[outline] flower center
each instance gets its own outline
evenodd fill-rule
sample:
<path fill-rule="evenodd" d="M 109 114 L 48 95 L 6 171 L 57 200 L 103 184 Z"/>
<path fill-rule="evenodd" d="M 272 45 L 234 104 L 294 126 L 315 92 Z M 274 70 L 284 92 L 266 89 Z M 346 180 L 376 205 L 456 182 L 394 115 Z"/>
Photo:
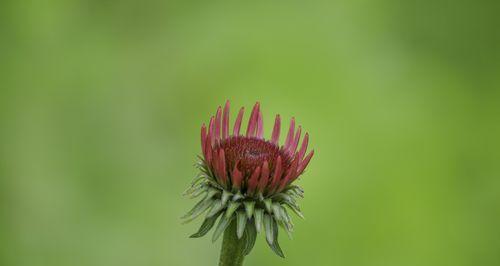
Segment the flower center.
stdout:
<path fill-rule="evenodd" d="M 269 165 L 270 172 L 273 172 L 277 158 L 281 155 L 283 169 L 287 169 L 290 164 L 290 156 L 276 145 L 270 142 L 257 138 L 251 138 L 239 136 L 233 136 L 221 142 L 220 147 L 224 150 L 227 164 L 230 168 L 228 169 L 233 169 L 236 163 L 238 163 L 238 169 L 244 173 L 244 176 L 250 176 L 257 167 L 261 167 L 266 160 Z"/>

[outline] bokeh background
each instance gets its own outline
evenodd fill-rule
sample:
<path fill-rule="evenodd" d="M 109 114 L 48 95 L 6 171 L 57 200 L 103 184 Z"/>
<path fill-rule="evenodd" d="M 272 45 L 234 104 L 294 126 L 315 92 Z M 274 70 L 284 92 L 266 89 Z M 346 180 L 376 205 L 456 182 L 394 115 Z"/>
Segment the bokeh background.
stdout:
<path fill-rule="evenodd" d="M 267 134 L 276 112 L 287 120 L 293 115 L 310 134 L 316 154 L 301 182 L 307 197 L 301 202 L 306 220 L 297 219 L 293 241 L 281 234 L 281 243 L 287 257 L 284 261 L 273 254 L 261 236 L 245 265 L 400 265 L 500 265 L 500 25 L 498 1 L 262 1 L 240 2 L 206 1 L 93 1 L 52 0 L 46 1 L 1 1 L 0 14 L 0 264 L 8 266 L 67 265 L 216 265 L 221 240 L 213 245 L 209 238 L 189 239 L 202 220 L 183 226 L 179 218 L 194 202 L 180 195 L 196 172 L 192 165 L 200 151 L 199 128 L 227 98 L 236 106 L 250 107 L 257 100 L 262 103 Z"/>

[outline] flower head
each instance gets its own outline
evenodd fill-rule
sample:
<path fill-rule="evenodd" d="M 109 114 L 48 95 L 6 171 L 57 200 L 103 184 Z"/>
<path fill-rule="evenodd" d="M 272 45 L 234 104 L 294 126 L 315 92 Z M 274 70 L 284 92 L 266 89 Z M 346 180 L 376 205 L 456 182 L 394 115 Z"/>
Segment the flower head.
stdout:
<path fill-rule="evenodd" d="M 215 223 L 219 216 L 222 216 L 214 233 L 213 240 L 217 239 L 233 219 L 236 219 L 238 238 L 242 238 L 248 245 L 247 255 L 253 246 L 256 233 L 264 228 L 268 244 L 278 255 L 283 256 L 277 240 L 278 225 L 282 226 L 287 233 L 291 233 L 293 226 L 287 208 L 302 217 L 300 210 L 295 199 L 303 196 L 303 190 L 299 187 L 292 184 L 304 171 L 313 156 L 314 150 L 306 154 L 309 138 L 307 132 L 301 142 L 301 126 L 295 127 L 295 121 L 292 117 L 284 143 L 280 147 L 279 140 L 281 125 L 281 118 L 277 114 L 270 140 L 264 138 L 263 118 L 258 101 L 253 107 L 245 134 L 241 130 L 244 108 L 240 109 L 231 132 L 229 121 L 230 105 L 228 100 L 223 109 L 219 107 L 215 115 L 211 117 L 208 127 L 204 124 L 201 129 L 201 144 L 202 156 L 197 165 L 201 172 L 193 181 L 191 187 L 185 192 L 194 197 L 205 194 L 204 198 L 184 217 L 189 221 L 208 210 L 204 223 L 198 232 L 191 237 L 200 237 L 207 233 Z"/>

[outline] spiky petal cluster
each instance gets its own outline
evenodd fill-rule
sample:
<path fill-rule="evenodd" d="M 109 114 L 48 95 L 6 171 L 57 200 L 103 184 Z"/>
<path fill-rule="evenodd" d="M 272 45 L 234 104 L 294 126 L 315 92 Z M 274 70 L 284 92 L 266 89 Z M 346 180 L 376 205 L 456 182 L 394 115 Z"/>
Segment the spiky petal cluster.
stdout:
<path fill-rule="evenodd" d="M 249 253 L 254 245 L 256 234 L 264 228 L 267 242 L 275 253 L 283 257 L 283 253 L 278 243 L 278 224 L 289 234 L 293 231 L 293 224 L 286 208 L 303 217 L 296 202 L 296 197 L 303 197 L 303 190 L 298 186 L 292 184 L 304 171 L 315 152 L 313 151 L 306 155 L 309 137 L 306 133 L 301 144 L 301 127 L 295 128 L 295 121 L 292 117 L 286 139 L 283 145 L 279 147 L 279 140 L 281 125 L 281 118 L 277 114 L 270 140 L 264 140 L 263 118 L 258 101 L 253 107 L 245 134 L 240 133 L 244 111 L 242 107 L 236 118 L 232 132 L 230 134 L 229 117 L 230 105 L 227 101 L 223 109 L 219 106 L 215 116 L 211 117 L 208 127 L 204 124 L 201 129 L 201 145 L 203 155 L 197 165 L 201 172 L 196 176 L 186 194 L 193 197 L 204 196 L 184 217 L 188 222 L 207 211 L 205 220 L 198 232 L 190 237 L 200 237 L 206 234 L 214 225 L 217 219 L 221 216 L 213 236 L 213 241 L 217 240 L 234 218 L 237 223 L 237 234 L 246 244 L 245 254 Z"/>

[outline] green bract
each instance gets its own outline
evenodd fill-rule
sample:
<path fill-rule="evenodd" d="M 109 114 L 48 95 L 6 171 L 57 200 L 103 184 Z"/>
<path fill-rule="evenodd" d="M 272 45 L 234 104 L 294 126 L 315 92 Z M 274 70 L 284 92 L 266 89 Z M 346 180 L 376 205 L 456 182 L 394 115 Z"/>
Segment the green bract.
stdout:
<path fill-rule="evenodd" d="M 278 243 L 278 226 L 282 227 L 290 236 L 293 230 L 293 223 L 287 209 L 291 210 L 301 217 L 303 217 L 299 207 L 296 202 L 297 197 L 303 197 L 303 191 L 298 185 L 290 185 L 281 192 L 273 195 L 267 198 L 261 195 L 251 196 L 242 194 L 238 191 L 228 191 L 217 184 L 216 179 L 212 174 L 201 157 L 199 161 L 196 165 L 200 172 L 193 180 L 189 188 L 185 191 L 184 195 L 193 198 L 201 198 L 193 208 L 182 217 L 187 223 L 203 214 L 204 220 L 198 231 L 190 236 L 192 238 L 198 238 L 204 236 L 215 226 L 212 238 L 214 242 L 220 237 L 229 224 L 234 218 L 237 222 L 237 237 L 245 242 L 245 255 L 249 254 L 253 247 L 256 239 L 256 235 L 263 230 L 265 234 L 267 243 L 278 256 L 285 257 Z"/>

